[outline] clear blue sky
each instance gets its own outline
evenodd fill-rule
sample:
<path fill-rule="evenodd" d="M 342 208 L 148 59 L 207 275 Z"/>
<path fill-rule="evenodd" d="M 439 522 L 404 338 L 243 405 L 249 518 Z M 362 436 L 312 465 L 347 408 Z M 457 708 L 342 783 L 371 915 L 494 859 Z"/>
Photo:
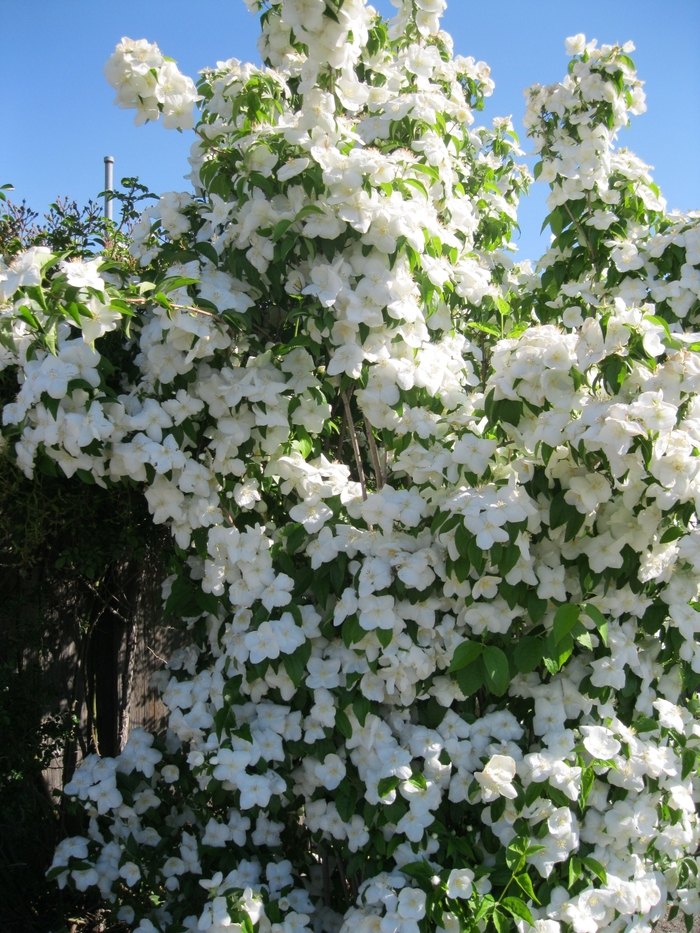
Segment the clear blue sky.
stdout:
<path fill-rule="evenodd" d="M 257 62 L 258 19 L 247 12 L 242 0 L 117 0 L 5 0 L 2 16 L 2 50 L 0 54 L 0 123 L 3 139 L 0 149 L 0 184 L 11 182 L 16 190 L 13 196 L 42 211 L 59 194 L 84 202 L 103 188 L 103 155 L 115 156 L 115 178 L 135 174 L 154 191 L 183 190 L 191 135 L 164 130 L 160 124 L 133 127 L 133 111 L 122 111 L 112 105 L 113 92 L 102 75 L 103 64 L 122 35 L 156 41 L 165 54 L 176 59 L 182 71 L 194 77 L 199 69 L 230 57 Z M 547 84 L 560 80 L 566 72 L 565 37 L 581 32 L 602 42 L 633 40 L 638 49 L 633 56 L 646 86 L 648 109 L 619 140 L 650 164 L 671 208 L 700 209 L 700 3 L 696 0 L 504 0 L 495 3 L 450 0 L 443 26 L 454 36 L 456 52 L 487 61 L 497 86 L 481 119 L 510 114 L 519 132 L 524 110 L 523 88 L 533 83 Z M 521 210 L 521 257 L 535 257 L 543 250 L 538 230 L 545 215 L 546 186 L 538 185 Z M 386 14 L 391 10 L 388 0 L 375 0 L 374 5 Z"/>

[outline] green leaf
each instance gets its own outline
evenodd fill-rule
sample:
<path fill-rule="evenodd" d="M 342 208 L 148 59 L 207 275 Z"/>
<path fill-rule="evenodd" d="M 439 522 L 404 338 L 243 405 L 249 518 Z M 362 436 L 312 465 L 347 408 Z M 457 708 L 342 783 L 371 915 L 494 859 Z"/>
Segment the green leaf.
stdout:
<path fill-rule="evenodd" d="M 346 553 L 340 552 L 330 564 L 329 574 L 333 590 L 339 597 L 342 593 L 344 587 L 346 566 L 348 561 Z"/>
<path fill-rule="evenodd" d="M 678 526 L 672 526 L 664 532 L 660 539 L 660 543 L 665 544 L 682 536 L 686 533 L 686 529 Z"/>
<path fill-rule="evenodd" d="M 219 257 L 211 243 L 202 241 L 195 244 L 194 247 L 196 251 L 206 258 L 216 266 L 218 265 Z"/>
<path fill-rule="evenodd" d="M 504 914 L 496 908 L 493 911 L 491 918 L 497 933 L 508 933 L 511 924 L 505 914 Z"/>
<path fill-rule="evenodd" d="M 435 534 L 447 520 L 449 513 L 437 511 L 432 521 L 430 528 L 431 534 Z"/>
<path fill-rule="evenodd" d="M 411 170 L 415 171 L 419 171 L 429 176 L 434 181 L 439 181 L 440 177 L 438 169 L 432 166 L 419 162 L 411 163 Z"/>
<path fill-rule="evenodd" d="M 293 448 L 299 451 L 303 459 L 306 459 L 313 450 L 313 442 L 310 437 L 297 436 L 297 437 L 292 444 Z"/>
<path fill-rule="evenodd" d="M 543 618 L 547 610 L 548 602 L 546 599 L 542 599 L 537 596 L 537 591 L 533 589 L 529 591 L 527 598 L 527 607 L 528 613 L 532 621 L 536 624 Z"/>
<path fill-rule="evenodd" d="M 289 228 L 295 221 L 293 220 L 286 219 L 278 222 L 275 226 L 272 235 L 272 240 L 276 242 L 278 240 L 286 233 Z"/>
<path fill-rule="evenodd" d="M 408 185 L 412 187 L 421 193 L 427 200 L 429 196 L 426 188 L 422 183 L 415 179 L 409 178 L 403 179 L 404 184 Z"/>
<path fill-rule="evenodd" d="M 352 735 L 352 726 L 346 713 L 342 710 L 336 710 L 336 716 L 335 723 L 338 730 L 346 739 L 351 739 Z"/>
<path fill-rule="evenodd" d="M 283 656 L 283 661 L 286 672 L 294 684 L 295 687 L 299 687 L 304 677 L 307 662 L 311 653 L 311 642 L 307 641 L 291 654 Z"/>
<path fill-rule="evenodd" d="M 42 330 L 37 319 L 27 306 L 23 306 L 18 309 L 18 314 L 35 330 Z"/>
<path fill-rule="evenodd" d="M 339 20 L 337 14 L 333 8 L 327 4 L 324 9 L 323 14 L 334 21 L 334 22 L 339 23 Z"/>
<path fill-rule="evenodd" d="M 176 289 L 193 284 L 197 284 L 199 280 L 194 278 L 187 278 L 180 276 L 166 277 L 161 283 L 161 291 L 166 294 Z"/>
<path fill-rule="evenodd" d="M 386 796 L 397 787 L 400 782 L 400 778 L 396 776 L 390 776 L 379 779 L 377 790 L 378 795 L 381 799 Z"/>
<path fill-rule="evenodd" d="M 483 685 L 485 677 L 485 670 L 480 658 L 476 661 L 455 673 L 454 678 L 465 697 L 473 695 Z"/>
<path fill-rule="evenodd" d="M 559 607 L 554 616 L 552 633 L 554 641 L 557 645 L 567 635 L 578 621 L 580 610 L 578 606 L 569 604 L 564 604 Z"/>
<path fill-rule="evenodd" d="M 200 615 L 200 610 L 196 598 L 196 592 L 190 580 L 183 577 L 178 577 L 173 583 L 170 594 L 165 604 L 164 613 L 166 619 L 171 616 L 175 616 L 181 618 L 188 618 Z"/>
<path fill-rule="evenodd" d="M 494 823 L 501 819 L 505 811 L 506 803 L 506 797 L 499 796 L 490 806 L 490 813 L 491 821 Z"/>
<path fill-rule="evenodd" d="M 608 621 L 599 609 L 593 605 L 583 603 L 580 608 L 586 613 L 596 626 L 605 647 L 608 647 Z"/>
<path fill-rule="evenodd" d="M 547 670 L 551 673 L 555 673 L 560 670 L 571 655 L 573 650 L 573 640 L 570 634 L 564 635 L 560 642 L 556 642 L 551 633 L 546 642 L 545 654 L 543 659 Z"/>
<path fill-rule="evenodd" d="M 286 546 L 288 554 L 294 554 L 306 541 L 307 537 L 307 533 L 302 524 L 297 523 L 296 525 L 285 528 Z M 287 532 L 287 528 L 291 529 Z"/>
<path fill-rule="evenodd" d="M 581 529 L 586 519 L 586 515 L 575 510 L 574 510 L 568 519 L 566 525 L 565 542 L 571 541 Z"/>
<path fill-rule="evenodd" d="M 481 659 L 486 673 L 486 683 L 492 693 L 501 696 L 506 693 L 510 680 L 510 675 L 508 661 L 504 652 L 499 648 L 495 646 L 485 646 Z"/>
<path fill-rule="evenodd" d="M 568 870 L 568 886 L 570 890 L 582 874 L 582 866 L 580 861 L 577 857 L 573 856 L 569 859 Z"/>
<path fill-rule="evenodd" d="M 561 490 L 552 500 L 550 506 L 550 528 L 554 529 L 562 525 L 566 524 L 571 514 L 572 509 L 576 511 L 574 507 L 567 503 L 564 497 L 565 493 Z"/>
<path fill-rule="evenodd" d="M 220 605 L 218 597 L 211 593 L 206 593 L 198 587 L 195 596 L 198 605 L 202 612 L 214 615 L 217 615 Z"/>
<path fill-rule="evenodd" d="M 356 787 L 348 779 L 344 779 L 339 786 L 334 796 L 334 801 L 341 819 L 345 822 L 349 822 L 354 814 L 358 798 L 358 793 Z"/>
<path fill-rule="evenodd" d="M 669 337 L 671 336 L 669 326 L 667 322 L 661 317 L 654 315 L 644 315 L 644 321 L 648 321 L 654 324 L 663 328 L 667 336 Z"/>
<path fill-rule="evenodd" d="M 283 262 L 295 245 L 297 241 L 297 237 L 293 235 L 290 235 L 276 244 L 275 248 L 274 261 L 277 262 Z"/>
<path fill-rule="evenodd" d="M 162 307 L 168 311 L 172 310 L 172 303 L 162 291 L 158 291 L 153 297 L 152 300 Z"/>
<path fill-rule="evenodd" d="M 432 889 L 432 879 L 434 875 L 434 871 L 431 865 L 424 859 L 422 861 L 410 863 L 401 867 L 400 872 L 420 882 L 429 884 Z"/>
<path fill-rule="evenodd" d="M 409 778 L 409 782 L 413 784 L 422 790 L 426 790 L 428 785 L 425 777 L 422 772 L 414 770 L 410 779 Z"/>
<path fill-rule="evenodd" d="M 581 791 L 579 799 L 579 804 L 582 810 L 585 808 L 587 800 L 595 780 L 595 773 L 592 767 L 588 767 L 583 769 L 581 777 Z"/>
<path fill-rule="evenodd" d="M 230 702 L 238 698 L 240 694 L 240 688 L 242 681 L 242 675 L 236 675 L 229 679 L 224 685 L 222 692 L 225 701 L 229 701 Z"/>
<path fill-rule="evenodd" d="M 363 693 L 358 693 L 353 700 L 353 710 L 358 721 L 361 727 L 364 727 L 366 719 L 371 707 L 370 701 Z"/>
<path fill-rule="evenodd" d="M 637 734 L 656 731 L 659 727 L 658 721 L 651 718 L 643 716 L 641 716 L 633 722 L 633 728 Z"/>
<path fill-rule="evenodd" d="M 478 924 L 483 919 L 488 915 L 492 913 L 495 908 L 495 903 L 493 897 L 488 893 L 482 900 L 478 910 L 474 917 L 474 923 Z"/>
<path fill-rule="evenodd" d="M 538 905 L 540 902 L 535 894 L 531 878 L 528 874 L 524 873 L 523 874 L 515 875 L 514 880 L 529 899 L 533 900 Z"/>
<path fill-rule="evenodd" d="M 493 326 L 476 322 L 470 322 L 466 324 L 468 328 L 499 338 L 500 337 L 500 333 L 499 329 Z"/>
<path fill-rule="evenodd" d="M 217 711 L 214 721 L 217 739 L 220 740 L 231 713 L 231 708 L 226 702 L 223 707 Z"/>
<path fill-rule="evenodd" d="M 607 886 L 607 876 L 605 868 L 600 862 L 590 857 L 581 857 L 581 861 L 592 873 L 596 875 L 603 884 Z"/>
<path fill-rule="evenodd" d="M 455 544 L 460 556 L 464 557 L 468 556 L 469 545 L 473 537 L 469 531 L 461 523 L 456 527 L 455 534 Z"/>
<path fill-rule="evenodd" d="M 341 632 L 343 641 L 346 647 L 350 647 L 351 645 L 361 641 L 366 636 L 367 632 L 360 626 L 358 618 L 356 614 L 344 619 Z"/>
<path fill-rule="evenodd" d="M 470 664 L 483 653 L 484 647 L 481 643 L 475 642 L 465 641 L 458 645 L 455 651 L 450 665 L 447 672 L 450 673 L 460 670 Z"/>
<path fill-rule="evenodd" d="M 513 654 L 515 664 L 519 672 L 524 673 L 529 673 L 536 669 L 540 664 L 542 660 L 544 648 L 544 639 L 533 636 L 526 636 L 518 641 Z"/>
<path fill-rule="evenodd" d="M 325 214 L 324 210 L 318 206 L 314 204 L 309 204 L 304 207 L 297 213 L 295 217 L 295 221 L 298 221 L 302 219 L 311 214 Z"/>
<path fill-rule="evenodd" d="M 682 780 L 684 780 L 696 769 L 697 757 L 697 752 L 693 749 L 687 748 L 682 751 Z"/>
<path fill-rule="evenodd" d="M 525 903 L 519 898 L 510 896 L 503 899 L 501 903 L 514 917 L 524 920 L 532 926 L 534 926 L 534 921 L 531 912 Z"/>

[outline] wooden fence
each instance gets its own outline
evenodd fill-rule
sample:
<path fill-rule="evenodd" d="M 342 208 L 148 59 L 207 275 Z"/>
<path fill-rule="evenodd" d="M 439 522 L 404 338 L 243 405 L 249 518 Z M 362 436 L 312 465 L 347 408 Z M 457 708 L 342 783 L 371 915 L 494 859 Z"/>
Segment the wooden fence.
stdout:
<path fill-rule="evenodd" d="M 4 643 L 12 646 L 8 662 L 24 672 L 28 689 L 41 687 L 41 695 L 50 697 L 44 708 L 44 717 L 59 717 L 69 712 L 79 725 L 74 739 L 67 742 L 62 756 L 51 762 L 44 775 L 49 793 L 68 781 L 80 759 L 92 751 L 112 757 L 120 752 L 131 728 L 139 726 L 155 732 L 164 729 L 166 711 L 150 681 L 152 677 L 183 638 L 181 632 L 163 622 L 160 592 L 163 570 L 158 554 L 152 551 L 146 560 L 126 562 L 112 569 L 99 588 L 86 578 L 72 577 L 46 568 L 34 568 L 25 576 L 13 569 L 0 570 L 0 620 L 5 628 Z M 41 637 L 28 644 L 23 635 L 28 629 L 41 631 Z M 16 629 L 15 639 L 7 627 Z"/>

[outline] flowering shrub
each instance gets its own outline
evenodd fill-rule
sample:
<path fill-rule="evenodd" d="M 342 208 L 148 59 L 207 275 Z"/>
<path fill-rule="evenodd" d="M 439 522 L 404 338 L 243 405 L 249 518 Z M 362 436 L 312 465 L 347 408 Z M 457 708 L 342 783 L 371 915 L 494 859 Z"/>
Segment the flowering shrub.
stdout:
<path fill-rule="evenodd" d="M 203 74 L 195 93 L 153 46 L 124 39 L 107 67 L 122 105 L 137 107 L 138 117 L 191 127 L 191 100 L 202 100 L 191 157 L 193 193 L 167 193 L 141 216 L 132 251 L 143 272 L 135 279 L 114 262 L 74 261 L 34 247 L 2 270 L 4 365 L 16 368 L 21 389 L 3 414 L 8 449 L 28 475 L 48 460 L 87 482 L 140 484 L 155 521 L 171 527 L 177 564 L 163 588 L 166 613 L 186 619 L 193 644 L 172 657 L 158 680 L 171 717 L 164 739 L 136 730 L 117 759 L 88 757 L 65 789 L 90 815 L 89 834 L 60 844 L 50 876 L 81 890 L 95 884 L 136 930 L 406 933 L 428 930 L 643 931 L 674 902 L 691 918 L 698 909 L 698 735 L 694 690 L 700 680 L 697 499 L 700 488 L 700 337 L 691 333 L 700 309 L 700 228 L 697 215 L 669 214 L 645 164 L 614 144 L 616 132 L 645 107 L 628 46 L 597 46 L 580 35 L 569 40 L 570 72 L 561 84 L 528 90 L 527 127 L 540 158 L 534 175 L 548 184 L 552 245 L 536 269 L 513 261 L 508 245 L 527 177 L 509 120 L 476 129 L 473 114 L 493 88 L 486 65 L 456 55 L 438 23 L 444 0 L 397 0 L 398 14 L 387 24 L 360 0 L 276 0 L 261 14 L 263 69 L 230 60 Z"/>

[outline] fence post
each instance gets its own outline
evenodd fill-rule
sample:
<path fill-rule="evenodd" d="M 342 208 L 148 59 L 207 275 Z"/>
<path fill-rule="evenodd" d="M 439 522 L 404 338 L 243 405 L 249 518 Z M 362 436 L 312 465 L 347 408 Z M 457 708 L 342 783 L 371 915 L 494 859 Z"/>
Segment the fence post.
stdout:
<path fill-rule="evenodd" d="M 107 220 L 113 220 L 113 205 L 108 193 L 113 190 L 113 173 L 114 159 L 111 155 L 104 157 L 105 174 L 104 179 L 104 188 L 105 192 L 104 199 L 104 215 Z"/>

